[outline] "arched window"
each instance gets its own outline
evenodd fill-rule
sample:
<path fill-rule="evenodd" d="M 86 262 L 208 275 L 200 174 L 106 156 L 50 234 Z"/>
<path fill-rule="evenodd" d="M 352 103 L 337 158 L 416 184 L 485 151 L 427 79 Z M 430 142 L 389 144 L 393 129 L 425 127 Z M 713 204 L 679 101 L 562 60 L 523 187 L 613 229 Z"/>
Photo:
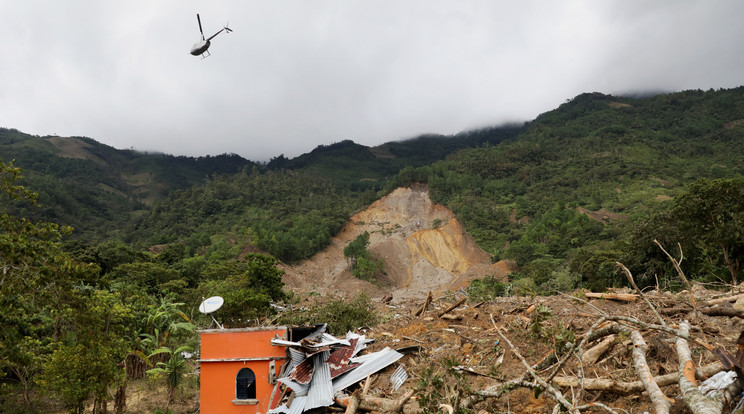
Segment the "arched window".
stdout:
<path fill-rule="evenodd" d="M 247 368 L 242 368 L 238 373 L 236 377 L 236 399 L 241 400 L 256 399 L 256 393 L 255 374 L 251 369 Z"/>

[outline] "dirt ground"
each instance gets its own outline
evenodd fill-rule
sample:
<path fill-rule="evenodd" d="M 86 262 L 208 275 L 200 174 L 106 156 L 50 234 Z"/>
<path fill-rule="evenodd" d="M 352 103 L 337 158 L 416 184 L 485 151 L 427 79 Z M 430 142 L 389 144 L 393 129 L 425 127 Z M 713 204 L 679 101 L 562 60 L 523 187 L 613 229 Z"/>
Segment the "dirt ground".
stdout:
<path fill-rule="evenodd" d="M 368 395 L 394 400 L 413 389 L 414 395 L 403 412 L 415 412 L 428 396 L 437 398 L 443 403 L 453 403 L 453 395 L 461 393 L 460 401 L 485 390 L 496 390 L 507 381 L 521 378 L 526 370 L 517 353 L 534 366 L 553 350 L 563 349 L 564 339 L 569 342 L 580 341 L 602 313 L 635 318 L 649 324 L 658 322 L 656 317 L 642 300 L 627 301 L 587 298 L 583 292 L 549 297 L 500 297 L 481 302 L 467 301 L 441 317 L 442 312 L 466 296 L 463 290 L 436 297 L 422 314 L 416 315 L 424 303 L 422 299 L 407 299 L 394 304 L 375 301 L 379 322 L 376 326 L 357 329 L 376 341 L 368 347 L 369 353 L 387 347 L 400 350 L 406 356 L 371 377 Z M 736 339 L 744 328 L 744 319 L 738 316 L 711 316 L 692 310 L 689 291 L 676 294 L 665 292 L 645 292 L 655 309 L 660 312 L 668 325 L 675 328 L 681 320 L 690 320 L 692 336 L 697 340 L 736 353 Z M 572 356 L 558 373 L 558 377 L 574 377 L 582 372 L 584 378 L 609 378 L 618 383 L 630 383 L 638 380 L 631 356 L 633 346 L 628 338 L 619 336 L 596 363 L 585 365 Z M 536 392 L 533 388 L 515 387 L 496 398 L 477 398 L 470 407 L 472 413 L 551 413 L 556 402 L 545 392 Z M 645 392 L 620 393 L 561 388 L 553 380 L 552 385 L 570 401 L 575 397 L 580 404 L 601 403 L 620 413 L 654 412 L 651 400 Z M 677 372 L 679 367 L 672 336 L 654 329 L 639 329 L 649 348 L 646 357 L 651 374 L 657 376 Z M 162 384 L 147 380 L 129 381 L 127 413 L 166 413 L 166 392 Z M 168 408 L 173 414 L 198 412 L 198 372 L 195 365 L 175 403 Z M 698 309 L 705 310 L 706 302 L 727 295 L 738 295 L 744 288 L 725 293 L 694 287 L 694 295 Z M 661 386 L 663 393 L 674 402 L 671 413 L 690 413 L 682 402 L 678 385 Z M 692 355 L 697 368 L 715 363 L 717 358 L 703 347 L 691 342 Z M 390 377 L 399 365 L 407 371 L 408 378 L 398 390 L 393 390 Z M 429 370 L 443 379 L 439 388 L 421 386 L 425 381 L 434 384 Z M 536 371 L 543 378 L 548 378 L 553 367 Z M 348 394 L 363 387 L 361 383 L 347 389 Z M 601 338 L 584 346 L 585 351 L 600 342 Z M 732 309 L 734 300 L 717 305 Z M 586 413 L 605 413 L 603 409 L 587 409 Z M 459 367 L 454 371 L 446 371 L 448 367 Z M 511 347 L 500 334 L 511 342 Z"/>
<path fill-rule="evenodd" d="M 412 316 L 422 304 L 419 300 L 388 307 L 384 313 L 390 319 L 369 333 L 378 339 L 375 347 L 396 347 L 421 346 L 421 351 L 407 356 L 401 361 L 411 377 L 397 395 L 420 382 L 423 369 L 428 366 L 440 368 L 446 360 L 454 361 L 464 368 L 461 372 L 472 392 L 491 388 L 509 380 L 519 378 L 526 370 L 514 351 L 520 353 L 532 366 L 561 344 L 561 338 L 573 334 L 573 341 L 579 341 L 597 319 L 599 311 L 614 315 L 636 318 L 648 323 L 657 323 L 656 318 L 643 301 L 626 302 L 591 298 L 588 303 L 572 299 L 568 296 L 499 298 L 483 303 L 467 303 L 448 314 L 462 319 L 445 321 L 437 315 L 460 296 L 455 294 L 438 299 L 423 316 Z M 575 377 L 582 368 L 584 378 L 610 378 L 617 381 L 630 382 L 638 380 L 630 354 L 633 347 L 628 338 L 618 338 L 613 346 L 592 366 L 581 366 L 574 357 L 563 367 L 559 376 Z M 744 320 L 738 317 L 713 317 L 691 312 L 681 312 L 664 319 L 672 326 L 684 319 L 690 319 L 695 336 L 703 341 L 736 352 L 735 342 L 744 327 Z M 533 390 L 522 388 L 506 393 L 499 398 L 486 399 L 475 406 L 475 411 L 514 413 L 550 413 L 556 403 L 544 393 L 536 397 Z M 671 336 L 657 331 L 645 329 L 642 333 L 648 345 L 647 362 L 654 376 L 678 371 L 678 362 Z M 584 393 L 582 403 L 600 402 L 628 413 L 654 412 L 650 399 L 642 393 L 626 395 L 602 391 Z M 689 292 L 677 294 L 651 292 L 649 296 L 657 309 L 670 309 L 689 302 Z M 704 348 L 691 344 L 696 365 L 703 366 L 717 361 L 716 357 Z M 669 398 L 675 399 L 680 394 L 677 384 L 661 388 Z M 701 289 L 695 294 L 698 302 L 716 296 L 716 292 Z M 393 371 L 388 367 L 390 373 L 379 373 L 380 393 L 385 395 L 384 378 Z M 687 412 L 678 398 L 673 412 Z M 514 344 L 512 350 L 496 331 L 500 331 Z M 564 388 L 563 393 L 571 400 L 572 391 Z M 526 315 L 533 304 L 536 310 Z M 549 370 L 538 374 L 547 377 Z"/>
<path fill-rule="evenodd" d="M 479 247 L 450 210 L 431 201 L 426 186 L 416 185 L 410 188 L 399 188 L 355 215 L 332 240 L 329 248 L 298 264 L 279 266 L 285 273 L 283 280 L 290 289 L 301 295 L 310 293 L 343 297 L 355 296 L 359 291 L 365 291 L 372 297 L 392 296 L 394 303 L 408 299 L 423 299 L 429 291 L 440 294 L 466 286 L 471 280 L 489 275 L 503 278 L 511 270 L 508 262 L 491 263 L 489 254 Z M 374 257 L 384 262 L 384 274 L 379 275 L 375 283 L 360 280 L 352 276 L 349 261 L 343 256 L 343 249 L 358 236 L 366 231 L 371 235 L 368 249 Z"/>
<path fill-rule="evenodd" d="M 467 301 L 446 314 L 449 319 L 440 318 L 439 314 L 465 296 L 462 290 L 434 299 L 423 314 L 415 315 L 425 301 L 417 299 L 408 299 L 396 304 L 376 303 L 380 324 L 358 330 L 376 340 L 367 350 L 376 351 L 388 346 L 406 354 L 402 359 L 371 377 L 368 395 L 395 400 L 410 390 L 416 391 L 403 412 L 413 412 L 427 395 L 438 395 L 442 402 L 451 402 L 450 396 L 459 391 L 463 399 L 484 390 L 493 390 L 505 382 L 522 377 L 526 369 L 518 357 L 517 352 L 531 365 L 536 364 L 552 351 L 562 346 L 561 338 L 578 342 L 599 317 L 599 313 L 636 318 L 646 323 L 657 323 L 647 304 L 639 299 L 633 302 L 586 298 L 581 291 L 570 295 L 543 297 L 503 297 L 477 303 Z M 736 316 L 709 316 L 691 311 L 689 292 L 672 293 L 646 292 L 656 310 L 685 309 L 663 318 L 671 327 L 686 319 L 693 325 L 692 336 L 706 343 L 735 352 L 737 338 L 744 328 L 744 320 Z M 584 378 L 610 378 L 618 382 L 638 382 L 631 356 L 633 346 L 627 337 L 619 337 L 597 362 L 590 365 L 580 364 L 574 356 L 561 368 L 558 377 L 574 377 L 582 371 Z M 551 413 L 556 402 L 545 392 L 540 393 L 530 388 L 517 387 L 497 398 L 486 398 L 477 401 L 470 409 L 475 413 Z M 656 376 L 677 372 L 678 362 L 672 336 L 658 331 L 640 329 L 649 349 L 646 356 L 651 373 Z M 628 394 L 605 391 L 584 391 L 580 398 L 581 404 L 602 403 L 621 413 L 655 412 L 648 395 L 642 391 Z M 130 387 L 129 412 L 150 412 L 163 406 L 162 393 L 153 393 L 151 386 L 134 384 Z M 170 409 L 175 413 L 192 413 L 198 402 L 198 393 L 192 388 L 183 393 L 179 403 Z M 716 362 L 716 357 L 701 346 L 691 343 L 695 363 L 699 368 Z M 672 413 L 689 413 L 680 399 L 677 384 L 661 387 L 667 397 L 675 401 Z M 421 388 L 422 381 L 429 379 L 427 367 L 442 377 L 446 385 L 435 394 L 435 387 Z M 390 376 L 400 364 L 409 376 L 400 389 L 393 391 Z M 721 296 L 719 292 L 698 288 L 695 293 L 697 304 Z M 580 393 L 578 389 L 559 388 L 569 401 Z M 550 367 L 537 373 L 545 378 L 552 372 Z M 447 373 L 447 365 L 459 367 L 455 374 Z M 600 409 L 590 409 L 582 412 L 594 413 L 607 412 Z M 499 331 L 511 342 L 513 348 L 499 335 Z M 346 391 L 351 392 L 363 385 L 357 384 Z M 598 340 L 586 345 L 585 350 L 596 344 Z"/>

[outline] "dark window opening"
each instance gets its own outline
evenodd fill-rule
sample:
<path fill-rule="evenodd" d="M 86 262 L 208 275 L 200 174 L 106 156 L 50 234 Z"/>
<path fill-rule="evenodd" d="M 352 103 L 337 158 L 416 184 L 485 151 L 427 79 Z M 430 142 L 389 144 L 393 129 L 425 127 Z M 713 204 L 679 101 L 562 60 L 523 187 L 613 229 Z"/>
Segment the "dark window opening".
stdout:
<path fill-rule="evenodd" d="M 242 368 L 238 373 L 236 377 L 236 399 L 241 400 L 256 399 L 256 393 L 255 374 L 251 369 L 247 368 Z"/>

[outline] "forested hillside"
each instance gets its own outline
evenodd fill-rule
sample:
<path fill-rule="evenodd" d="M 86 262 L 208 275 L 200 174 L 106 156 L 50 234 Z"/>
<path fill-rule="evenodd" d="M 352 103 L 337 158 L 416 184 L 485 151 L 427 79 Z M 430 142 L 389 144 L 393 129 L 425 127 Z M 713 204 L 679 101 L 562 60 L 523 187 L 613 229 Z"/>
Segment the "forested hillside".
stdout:
<path fill-rule="evenodd" d="M 740 282 L 744 257 L 744 89 L 689 91 L 644 98 L 625 98 L 592 93 L 579 96 L 521 126 L 488 128 L 447 137 L 426 137 L 369 148 L 345 140 L 291 160 L 280 156 L 263 166 L 234 155 L 192 158 L 116 150 L 86 138 L 33 137 L 11 129 L 0 129 L 0 309 L 0 406 L 19 406 L 18 412 L 47 412 L 50 406 L 79 412 L 91 399 L 102 413 L 108 400 L 119 410 L 127 395 L 127 379 L 143 378 L 147 370 L 171 390 L 182 380 L 183 350 L 196 347 L 194 329 L 212 322 L 194 309 L 202 298 L 217 294 L 227 299 L 220 318 L 233 326 L 274 315 L 272 304 L 299 300 L 283 286 L 278 263 L 293 264 L 323 250 L 351 215 L 398 187 L 426 183 L 433 201 L 450 208 L 492 260 L 513 259 L 518 269 L 506 280 L 485 279 L 475 283 L 473 297 L 506 294 L 533 294 L 622 285 L 626 282 L 616 263 L 623 262 L 637 277 L 639 284 L 677 288 L 676 271 L 660 246 L 681 260 L 681 269 L 691 279 L 716 284 Z M 369 298 L 362 295 L 351 304 L 332 301 L 333 309 L 312 308 L 324 318 L 352 317 L 369 306 Z M 384 271 L 385 264 L 365 255 L 375 271 Z M 166 382 L 156 373 L 165 373 L 176 382 Z"/>
<path fill-rule="evenodd" d="M 162 198 L 174 190 L 185 189 L 204 182 L 213 174 L 233 174 L 245 169 L 250 170 L 254 163 L 234 154 L 200 157 L 176 157 L 164 154 L 150 154 L 129 150 L 119 150 L 84 137 L 44 137 L 32 136 L 13 129 L 0 128 L 0 159 L 5 162 L 12 161 L 25 172 L 21 183 L 39 193 L 39 207 L 30 209 L 20 203 L 0 202 L 1 206 L 24 217 L 47 220 L 74 227 L 76 231 L 73 237 L 99 241 L 116 235 L 126 228 L 131 217 L 146 211 L 153 202 Z"/>
<path fill-rule="evenodd" d="M 413 181 L 428 181 L 433 200 L 451 208 L 483 247 L 496 257 L 514 258 L 522 269 L 520 273 L 541 284 L 566 275 L 600 286 L 623 283 L 614 264 L 620 258 L 652 283 L 655 276 L 674 274 L 666 258 L 652 239 L 657 238 L 671 249 L 680 241 L 689 253 L 703 253 L 687 260 L 688 271 L 711 279 L 730 280 L 721 252 L 712 245 L 700 251 L 700 243 L 680 232 L 675 220 L 660 221 L 653 218 L 678 205 L 673 200 L 698 179 L 735 179 L 740 182 L 744 169 L 744 87 L 731 90 L 691 91 L 642 99 L 619 98 L 595 93 L 581 95 L 529 123 L 518 139 L 497 146 L 459 152 L 445 161 L 402 173 L 391 187 Z M 710 266 L 702 267 L 703 256 Z"/>

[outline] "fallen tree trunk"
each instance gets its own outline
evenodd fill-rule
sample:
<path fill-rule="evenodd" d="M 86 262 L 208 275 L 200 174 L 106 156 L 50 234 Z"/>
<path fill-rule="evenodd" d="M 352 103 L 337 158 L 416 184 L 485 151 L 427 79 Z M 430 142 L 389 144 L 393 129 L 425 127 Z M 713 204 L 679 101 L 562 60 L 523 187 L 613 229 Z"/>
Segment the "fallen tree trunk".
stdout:
<path fill-rule="evenodd" d="M 432 293 L 433 292 L 429 291 L 424 303 L 422 306 L 414 315 L 415 316 L 423 315 L 426 311 L 429 305 L 432 302 L 433 298 Z"/>
<path fill-rule="evenodd" d="M 668 413 L 672 403 L 668 397 L 663 393 L 655 382 L 645 358 L 648 349 L 647 345 L 639 331 L 632 330 L 630 336 L 634 346 L 632 351 L 633 359 L 633 365 L 636 372 L 645 389 L 648 393 L 657 414 L 661 414 Z"/>
<path fill-rule="evenodd" d="M 583 294 L 589 298 L 603 299 L 623 301 L 628 302 L 632 302 L 638 299 L 638 294 L 616 293 L 605 293 L 587 292 Z"/>
<path fill-rule="evenodd" d="M 441 318 L 445 315 L 458 307 L 464 303 L 467 299 L 468 298 L 464 297 L 437 315 Z"/>
<path fill-rule="evenodd" d="M 744 311 L 741 311 L 728 306 L 715 306 L 713 307 L 699 309 L 701 313 L 710 316 L 723 316 L 744 318 Z"/>
<path fill-rule="evenodd" d="M 414 390 L 409 390 L 408 392 L 396 400 L 385 398 L 369 396 L 363 395 L 357 398 L 358 404 L 356 410 L 363 411 L 373 411 L 391 413 L 416 414 L 422 413 L 420 409 L 412 404 L 407 404 L 414 394 Z M 349 408 L 353 402 L 353 397 L 337 398 L 335 402 L 343 406 Z"/>
<path fill-rule="evenodd" d="M 700 305 L 703 307 L 707 307 L 722 303 L 730 302 L 734 302 L 738 300 L 739 299 L 744 297 L 744 293 L 740 293 L 734 295 L 722 297 L 721 298 L 713 299 L 703 302 Z"/>
<path fill-rule="evenodd" d="M 689 378 L 685 373 L 693 363 L 691 359 L 690 350 L 687 341 L 681 336 L 689 333 L 689 322 L 683 321 L 680 325 L 679 331 L 681 335 L 677 338 L 676 345 L 680 365 L 679 372 L 679 384 L 682 397 L 687 405 L 694 414 L 720 414 L 726 401 L 731 399 L 733 395 L 728 394 L 728 389 L 715 390 L 711 395 L 703 395 L 695 382 Z"/>
<path fill-rule="evenodd" d="M 616 337 L 615 335 L 610 335 L 603 340 L 598 344 L 586 351 L 582 356 L 582 363 L 585 365 L 592 365 L 596 363 L 601 357 L 605 353 L 611 348 L 613 347 Z"/>
<path fill-rule="evenodd" d="M 552 382 L 557 386 L 563 388 L 567 388 L 571 387 L 575 388 L 582 387 L 589 391 L 606 391 L 621 394 L 626 394 L 639 393 L 645 391 L 641 381 L 627 382 L 619 381 L 606 378 L 584 378 L 580 384 L 576 377 L 562 377 L 556 376 Z M 716 362 L 695 370 L 697 380 L 703 380 L 723 370 L 723 366 L 720 362 Z M 678 382 L 679 372 L 658 376 L 653 378 L 656 383 L 660 387 L 672 385 Z"/>

